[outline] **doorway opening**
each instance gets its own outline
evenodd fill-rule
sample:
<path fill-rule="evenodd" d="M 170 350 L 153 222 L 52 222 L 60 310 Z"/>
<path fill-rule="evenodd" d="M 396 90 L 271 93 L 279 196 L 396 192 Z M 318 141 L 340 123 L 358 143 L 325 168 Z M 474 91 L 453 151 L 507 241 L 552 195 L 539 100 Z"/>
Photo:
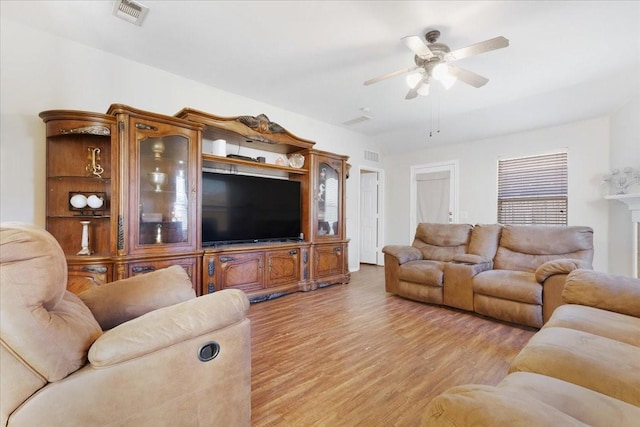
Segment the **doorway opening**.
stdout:
<path fill-rule="evenodd" d="M 360 168 L 359 232 L 360 236 L 359 261 L 364 264 L 383 265 L 383 256 L 381 250 L 383 240 L 383 186 L 384 178 L 382 169 L 370 168 Z"/>

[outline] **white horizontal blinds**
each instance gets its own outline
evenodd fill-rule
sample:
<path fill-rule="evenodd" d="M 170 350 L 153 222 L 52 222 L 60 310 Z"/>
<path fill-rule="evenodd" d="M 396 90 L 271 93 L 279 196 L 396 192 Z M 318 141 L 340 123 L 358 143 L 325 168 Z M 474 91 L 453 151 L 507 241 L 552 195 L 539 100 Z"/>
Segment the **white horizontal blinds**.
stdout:
<path fill-rule="evenodd" d="M 560 152 L 551 154 L 500 160 L 498 162 L 498 222 L 505 224 L 530 224 L 567 225 L 568 184 L 567 161 L 567 152 Z"/>

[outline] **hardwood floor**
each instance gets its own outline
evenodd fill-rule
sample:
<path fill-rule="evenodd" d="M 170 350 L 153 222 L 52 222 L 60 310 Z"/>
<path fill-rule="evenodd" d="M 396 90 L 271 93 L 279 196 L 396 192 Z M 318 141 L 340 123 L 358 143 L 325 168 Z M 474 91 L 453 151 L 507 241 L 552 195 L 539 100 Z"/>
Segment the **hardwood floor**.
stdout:
<path fill-rule="evenodd" d="M 249 317 L 252 323 L 252 426 L 419 426 L 424 406 L 436 395 L 453 385 L 468 383 L 496 384 L 505 376 L 509 364 L 535 331 L 506 324 L 453 309 L 419 303 L 388 294 L 384 291 L 384 272 L 382 267 L 361 265 L 361 271 L 352 274 L 351 284 L 334 286 L 310 292 L 292 294 L 280 298 L 250 305 Z"/>

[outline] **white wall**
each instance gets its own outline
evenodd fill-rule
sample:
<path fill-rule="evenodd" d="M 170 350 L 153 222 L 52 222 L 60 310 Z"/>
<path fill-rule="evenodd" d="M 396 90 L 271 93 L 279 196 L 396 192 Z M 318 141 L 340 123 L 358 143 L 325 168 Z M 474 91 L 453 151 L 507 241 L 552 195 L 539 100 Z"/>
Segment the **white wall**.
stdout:
<path fill-rule="evenodd" d="M 393 190 L 387 192 L 386 207 L 386 244 L 408 244 L 413 233 L 409 228 L 409 200 L 410 166 L 455 160 L 459 160 L 459 211 L 467 216 L 461 215 L 461 222 L 474 223 L 495 223 L 497 219 L 497 160 L 502 157 L 511 157 L 542 153 L 563 149 L 568 149 L 569 196 L 568 225 L 585 225 L 593 228 L 595 252 L 594 269 L 608 271 L 608 202 L 604 200 L 601 177 L 609 168 L 609 118 L 599 118 L 565 125 L 523 132 L 494 138 L 445 146 L 428 147 L 421 151 L 385 156 L 384 163 L 387 178 L 386 187 Z"/>
<path fill-rule="evenodd" d="M 0 61 L 2 65 L 0 76 L 0 163 L 0 219 L 25 221 L 44 226 L 45 208 L 45 126 L 38 116 L 39 112 L 50 109 L 69 109 L 106 112 L 110 104 L 118 103 L 171 116 L 186 106 L 222 116 L 255 115 L 262 113 L 300 137 L 316 141 L 315 148 L 347 155 L 355 172 L 364 163 L 364 149 L 379 151 L 366 137 L 265 103 L 219 90 L 169 73 L 3 19 L 0 28 Z M 347 183 L 347 235 L 351 240 L 349 251 L 349 264 L 352 271 L 358 269 L 359 250 L 358 209 L 359 175 L 353 172 Z"/>
<path fill-rule="evenodd" d="M 621 169 L 630 166 L 640 170 L 640 96 L 637 96 L 611 116 L 611 136 L 610 169 Z M 609 268 L 610 272 L 629 276 L 633 276 L 633 262 L 632 258 L 633 242 L 633 228 L 631 220 L 631 213 L 625 204 L 615 201 L 609 201 L 609 208 L 610 221 L 609 226 Z M 634 193 L 640 192 L 640 183 L 629 188 L 628 193 Z"/>

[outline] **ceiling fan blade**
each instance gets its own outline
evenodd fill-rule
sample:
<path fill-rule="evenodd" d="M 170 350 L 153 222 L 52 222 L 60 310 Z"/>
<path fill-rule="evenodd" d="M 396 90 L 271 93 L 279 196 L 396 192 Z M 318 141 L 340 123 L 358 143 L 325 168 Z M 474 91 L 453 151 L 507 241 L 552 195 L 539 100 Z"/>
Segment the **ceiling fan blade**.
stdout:
<path fill-rule="evenodd" d="M 410 89 L 407 93 L 405 97 L 406 100 L 408 100 L 416 98 L 418 94 L 417 89 L 419 85 L 416 85 L 416 87 Z"/>
<path fill-rule="evenodd" d="M 490 80 L 486 78 L 468 70 L 451 65 L 448 65 L 449 69 L 449 73 L 454 76 L 459 80 L 477 88 L 484 86 L 484 85 Z"/>
<path fill-rule="evenodd" d="M 399 75 L 410 72 L 418 68 L 417 66 L 413 67 L 412 67 L 395 71 L 375 78 L 370 79 L 364 82 L 364 85 L 367 86 L 396 76 Z"/>
<path fill-rule="evenodd" d="M 430 59 L 435 56 L 432 52 L 420 37 L 413 35 L 415 36 L 407 36 L 402 38 L 406 46 L 414 52 L 418 56 L 426 59 Z"/>
<path fill-rule="evenodd" d="M 453 61 L 494 50 L 504 48 L 509 46 L 509 40 L 504 37 L 501 36 L 478 43 L 459 49 L 453 51 L 447 54 L 447 60 Z"/>

